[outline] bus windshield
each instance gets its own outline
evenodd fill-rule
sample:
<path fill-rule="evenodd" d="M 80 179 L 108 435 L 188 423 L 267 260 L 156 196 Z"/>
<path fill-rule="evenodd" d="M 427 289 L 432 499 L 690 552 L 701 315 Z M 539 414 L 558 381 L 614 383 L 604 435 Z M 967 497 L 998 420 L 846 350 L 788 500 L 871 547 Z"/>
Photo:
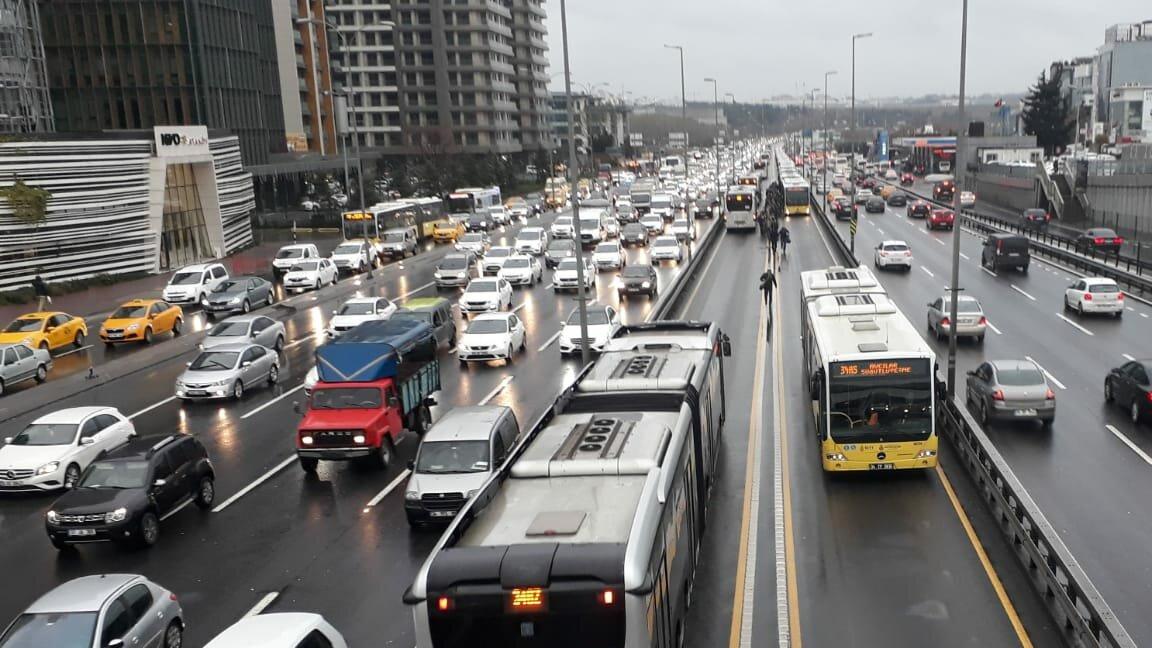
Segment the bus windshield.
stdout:
<path fill-rule="evenodd" d="M 736 193 L 730 194 L 726 197 L 726 203 L 728 211 L 753 211 L 753 205 L 752 196 L 749 194 Z"/>
<path fill-rule="evenodd" d="M 807 187 L 786 187 L 784 193 L 785 205 L 809 205 L 809 192 Z"/>
<path fill-rule="evenodd" d="M 448 199 L 448 209 L 449 213 L 472 213 L 474 210 L 473 200 L 471 196 L 466 193 L 461 195 L 451 195 Z"/>
<path fill-rule="evenodd" d="M 872 367 L 894 368 L 889 375 L 879 375 L 875 372 L 857 371 L 862 363 L 856 362 L 832 363 L 830 367 L 828 409 L 831 438 L 838 443 L 854 443 L 920 441 L 928 439 L 932 430 L 933 381 L 925 358 L 866 363 Z"/>

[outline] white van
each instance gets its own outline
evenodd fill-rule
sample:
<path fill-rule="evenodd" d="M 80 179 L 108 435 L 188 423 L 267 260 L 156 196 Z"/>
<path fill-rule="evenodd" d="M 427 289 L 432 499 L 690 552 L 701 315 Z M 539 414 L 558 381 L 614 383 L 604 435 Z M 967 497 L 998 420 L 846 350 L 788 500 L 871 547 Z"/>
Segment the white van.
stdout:
<path fill-rule="evenodd" d="M 186 266 L 176 271 L 170 279 L 168 285 L 162 290 L 162 298 L 166 301 L 173 304 L 193 304 L 206 302 L 209 293 L 229 278 L 229 274 L 223 265 L 219 263 L 211 263 Z"/>
<path fill-rule="evenodd" d="M 206 648 L 349 648 L 342 635 L 319 615 L 311 613 L 271 613 L 243 617 L 207 644 Z"/>
<path fill-rule="evenodd" d="M 504 406 L 466 406 L 451 409 L 425 433 L 418 449 L 416 459 L 408 464 L 412 474 L 406 486 L 405 497 L 405 513 L 411 526 L 449 522 L 506 459 L 519 437 L 520 429 L 513 410 Z"/>

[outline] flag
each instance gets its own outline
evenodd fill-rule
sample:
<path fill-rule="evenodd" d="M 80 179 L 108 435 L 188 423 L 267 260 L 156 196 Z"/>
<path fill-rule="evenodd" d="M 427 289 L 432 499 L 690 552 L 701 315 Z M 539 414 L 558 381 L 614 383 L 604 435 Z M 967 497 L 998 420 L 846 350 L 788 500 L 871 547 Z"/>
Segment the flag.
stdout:
<path fill-rule="evenodd" d="M 995 102 L 994 107 L 999 108 L 1003 106 L 1005 101 L 1001 98 Z"/>

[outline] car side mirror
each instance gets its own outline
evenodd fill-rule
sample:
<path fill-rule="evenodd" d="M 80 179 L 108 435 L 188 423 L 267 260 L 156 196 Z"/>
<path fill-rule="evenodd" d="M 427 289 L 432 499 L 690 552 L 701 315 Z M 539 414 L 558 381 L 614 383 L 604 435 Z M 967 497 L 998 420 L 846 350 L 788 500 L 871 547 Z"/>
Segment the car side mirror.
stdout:
<path fill-rule="evenodd" d="M 167 483 L 166 479 L 156 479 L 153 483 L 153 487 L 158 488 L 165 486 Z"/>
<path fill-rule="evenodd" d="M 86 446 L 93 445 L 95 442 L 95 437 L 85 437 L 80 440 L 80 444 Z"/>
<path fill-rule="evenodd" d="M 415 464 L 414 460 L 408 460 L 407 463 L 407 468 L 410 470 L 414 470 L 415 466 Z"/>
<path fill-rule="evenodd" d="M 124 645 L 123 639 L 119 638 L 115 638 L 110 640 L 105 646 L 108 648 L 117 648 Z"/>
<path fill-rule="evenodd" d="M 57 327 L 55 326 L 49 325 L 51 326 L 46 327 L 45 332 L 51 332 L 55 330 L 56 330 Z"/>
<path fill-rule="evenodd" d="M 398 408 L 400 405 L 400 400 L 395 396 L 389 396 L 387 400 L 388 406 L 392 408 Z"/>
<path fill-rule="evenodd" d="M 245 361 L 241 363 L 241 368 L 245 368 L 250 366 L 252 365 L 252 361 Z"/>
<path fill-rule="evenodd" d="M 13 437 L 12 437 L 8 436 L 10 437 L 5 437 L 4 440 L 5 444 L 10 444 L 12 441 Z"/>

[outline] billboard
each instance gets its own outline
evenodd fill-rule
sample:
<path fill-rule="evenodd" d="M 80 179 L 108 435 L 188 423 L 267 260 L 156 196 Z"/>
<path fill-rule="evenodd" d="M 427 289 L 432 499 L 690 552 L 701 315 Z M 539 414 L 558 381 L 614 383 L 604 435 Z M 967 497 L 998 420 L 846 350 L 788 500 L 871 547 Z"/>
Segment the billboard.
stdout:
<path fill-rule="evenodd" d="M 1152 141 L 1152 89 L 1145 89 L 1143 92 L 1143 106 L 1142 111 L 1143 115 L 1142 124 L 1142 129 L 1144 132 L 1145 141 Z"/>
<path fill-rule="evenodd" d="M 634 147 L 641 147 L 644 145 L 643 140 L 643 133 L 629 133 L 629 144 Z"/>
<path fill-rule="evenodd" d="M 204 156 L 210 155 L 208 131 L 207 126 L 155 126 L 154 131 L 155 148 L 157 157 Z"/>
<path fill-rule="evenodd" d="M 668 135 L 669 146 L 674 147 L 686 147 L 688 144 L 688 134 L 685 132 L 670 132 Z"/>

